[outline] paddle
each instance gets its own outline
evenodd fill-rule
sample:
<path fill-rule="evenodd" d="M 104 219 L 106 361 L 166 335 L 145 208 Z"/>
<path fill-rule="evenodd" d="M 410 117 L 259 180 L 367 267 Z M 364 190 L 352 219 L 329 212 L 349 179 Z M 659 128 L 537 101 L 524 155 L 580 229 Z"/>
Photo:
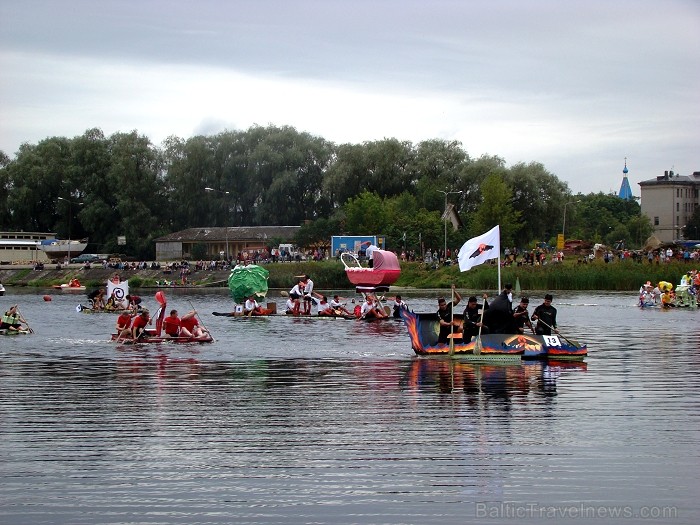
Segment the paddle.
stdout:
<path fill-rule="evenodd" d="M 482 348 L 481 337 L 482 329 L 484 312 L 486 308 L 486 300 L 484 297 L 484 304 L 482 305 L 482 309 L 480 317 L 480 324 L 477 337 L 473 351 L 474 355 L 480 355 L 483 347 Z"/>
<path fill-rule="evenodd" d="M 214 342 L 213 336 L 212 336 L 210 331 L 208 329 L 204 324 L 203 320 L 201 318 L 198 314 L 191 301 L 188 300 L 189 303 L 202 328 L 206 331 L 212 339 L 212 342 Z"/>
<path fill-rule="evenodd" d="M 561 337 L 571 345 L 575 347 L 578 347 L 579 345 L 573 342 L 567 338 L 562 334 L 559 332 L 557 332 L 557 335 Z M 551 326 L 538 317 L 537 321 L 542 323 L 545 326 L 549 328 L 554 333 L 556 329 Z"/>
<path fill-rule="evenodd" d="M 116 344 L 120 344 L 121 340 L 122 340 L 122 336 L 125 330 L 121 330 L 115 343 Z"/>
<path fill-rule="evenodd" d="M 23 320 L 27 327 L 27 331 L 30 333 L 34 333 L 33 329 L 30 327 L 28 323 L 19 310 L 19 308 L 17 308 L 17 312 L 22 320 Z"/>
<path fill-rule="evenodd" d="M 119 331 L 118 337 L 115 343 L 115 344 L 119 344 L 122 340 L 122 335 L 123 337 L 124 333 L 131 329 L 127 328 L 126 328 Z"/>

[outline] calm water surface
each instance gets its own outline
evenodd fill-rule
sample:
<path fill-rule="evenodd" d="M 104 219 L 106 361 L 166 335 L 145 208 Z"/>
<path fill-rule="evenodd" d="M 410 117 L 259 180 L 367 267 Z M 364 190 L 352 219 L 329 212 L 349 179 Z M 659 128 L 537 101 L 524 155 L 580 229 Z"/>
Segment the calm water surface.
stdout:
<path fill-rule="evenodd" d="M 52 302 L 43 302 L 42 293 L 13 290 L 0 299 L 0 310 L 17 301 L 36 333 L 30 336 L 0 337 L 0 523 L 7 524 L 297 524 L 609 523 L 698 523 L 700 519 L 700 311 L 639 311 L 632 294 L 559 294 L 554 297 L 563 334 L 588 342 L 590 355 L 583 364 L 490 365 L 415 358 L 401 323 L 295 319 L 235 319 L 211 316 L 212 311 L 229 311 L 232 303 L 223 290 L 189 293 L 168 292 L 169 304 L 183 312 L 194 306 L 217 339 L 213 345 L 116 345 L 107 340 L 117 316 L 79 314 L 74 308 L 84 297 L 52 294 Z M 434 311 L 436 294 L 407 297 L 415 311 Z M 154 311 L 156 304 L 149 290 L 141 294 Z M 532 293 L 532 307 L 542 298 Z"/>

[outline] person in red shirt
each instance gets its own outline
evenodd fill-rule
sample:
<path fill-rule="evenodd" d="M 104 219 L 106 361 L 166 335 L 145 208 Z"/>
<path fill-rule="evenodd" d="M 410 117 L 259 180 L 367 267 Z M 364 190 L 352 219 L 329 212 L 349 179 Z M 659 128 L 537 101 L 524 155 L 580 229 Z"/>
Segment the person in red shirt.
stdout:
<path fill-rule="evenodd" d="M 142 309 L 139 315 L 134 319 L 132 323 L 131 330 L 132 338 L 135 340 L 146 335 L 147 335 L 146 327 L 150 321 L 150 317 L 148 309 Z"/>
<path fill-rule="evenodd" d="M 192 338 L 192 333 L 187 329 L 182 327 L 180 317 L 179 319 L 177 310 L 172 309 L 169 316 L 164 318 L 163 322 L 163 326 L 166 336 L 171 337 L 185 337 Z"/>
<path fill-rule="evenodd" d="M 116 324 L 116 329 L 119 340 L 120 339 L 127 336 L 131 334 L 132 315 L 128 312 L 123 312 L 118 318 Z"/>
<path fill-rule="evenodd" d="M 194 337 L 199 338 L 204 338 L 209 335 L 207 331 L 201 326 L 196 318 L 196 311 L 192 310 L 186 314 L 181 318 L 181 328 L 188 330 Z"/>

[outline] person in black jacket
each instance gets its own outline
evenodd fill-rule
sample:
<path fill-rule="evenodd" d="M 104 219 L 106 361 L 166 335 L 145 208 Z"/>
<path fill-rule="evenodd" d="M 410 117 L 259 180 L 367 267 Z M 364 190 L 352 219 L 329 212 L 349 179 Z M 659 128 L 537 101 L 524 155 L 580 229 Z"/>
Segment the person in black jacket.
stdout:
<path fill-rule="evenodd" d="M 481 328 L 481 333 L 485 334 L 489 333 L 489 328 L 483 323 L 482 316 L 482 308 L 485 314 L 489 307 L 486 293 L 483 296 L 483 306 L 478 303 L 476 296 L 469 297 L 463 316 L 463 340 L 467 342 L 471 340 L 472 337 L 478 336 L 480 326 Z"/>
<path fill-rule="evenodd" d="M 552 335 L 552 329 L 554 333 L 558 333 L 556 319 L 557 310 L 552 305 L 553 296 L 550 294 L 546 294 L 543 303 L 535 308 L 531 320 L 538 321 L 535 330 L 537 335 Z"/>
<path fill-rule="evenodd" d="M 438 297 L 438 309 L 437 314 L 439 322 L 439 327 L 438 344 L 447 344 L 450 334 L 459 333 L 460 331 L 457 320 L 453 320 L 452 310 L 461 300 L 461 296 L 457 291 L 454 284 L 452 284 L 452 293 L 455 300 L 447 303 L 444 297 Z"/>
<path fill-rule="evenodd" d="M 513 315 L 518 332 L 518 333 L 523 334 L 525 333 L 525 328 L 528 327 L 535 334 L 535 330 L 529 317 L 528 307 L 529 303 L 529 297 L 522 297 L 519 304 L 514 308 Z"/>
<path fill-rule="evenodd" d="M 488 309 L 484 313 L 484 323 L 489 329 L 491 334 L 513 334 L 517 333 L 517 329 L 513 315 L 512 302 L 512 284 L 506 284 L 503 290 L 491 303 Z"/>

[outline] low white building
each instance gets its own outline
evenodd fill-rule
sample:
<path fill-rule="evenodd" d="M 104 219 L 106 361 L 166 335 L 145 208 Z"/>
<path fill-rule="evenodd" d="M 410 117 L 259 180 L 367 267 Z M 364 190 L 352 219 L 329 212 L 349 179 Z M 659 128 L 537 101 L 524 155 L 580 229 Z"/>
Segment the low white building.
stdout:
<path fill-rule="evenodd" d="M 38 246 L 43 240 L 54 239 L 57 234 L 48 232 L 0 232 L 0 264 L 24 263 L 29 264 L 39 262 L 48 263 L 49 259 L 44 251 L 40 250 Z"/>
<path fill-rule="evenodd" d="M 194 247 L 198 245 L 204 245 L 206 252 L 205 259 L 212 260 L 223 258 L 236 259 L 238 253 L 261 250 L 269 246 L 274 242 L 292 242 L 301 226 L 253 226 L 249 227 L 209 227 L 191 228 L 170 234 L 156 239 L 156 261 L 189 260 L 194 260 Z"/>

